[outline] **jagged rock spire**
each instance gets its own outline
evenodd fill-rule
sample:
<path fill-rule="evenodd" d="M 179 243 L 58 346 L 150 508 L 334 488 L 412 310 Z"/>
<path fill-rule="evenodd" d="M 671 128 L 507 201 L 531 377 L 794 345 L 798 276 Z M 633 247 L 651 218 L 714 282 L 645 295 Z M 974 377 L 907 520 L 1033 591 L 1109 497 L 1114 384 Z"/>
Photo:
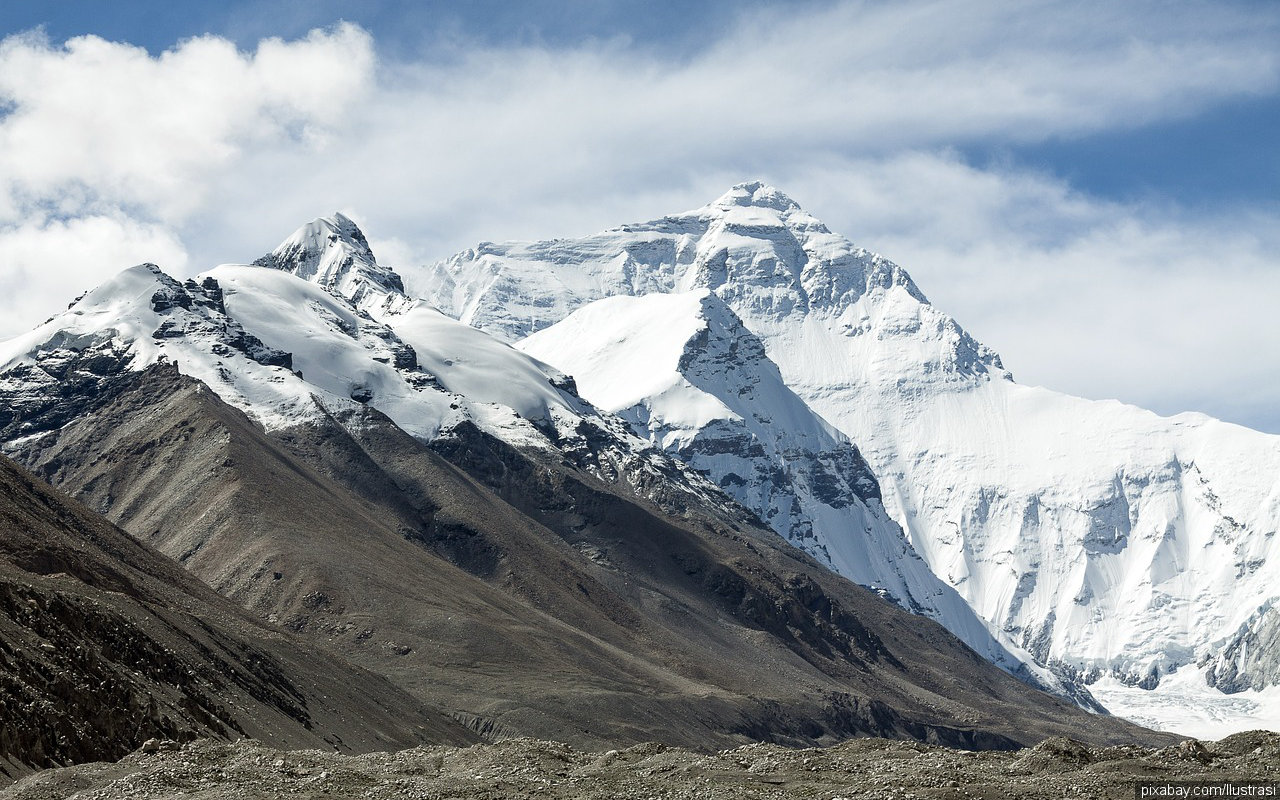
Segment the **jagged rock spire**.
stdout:
<path fill-rule="evenodd" d="M 255 265 L 287 271 L 321 286 L 361 307 L 373 304 L 382 305 L 403 299 L 405 294 L 402 279 L 395 271 L 378 263 L 363 232 L 355 222 L 339 211 L 330 216 L 318 218 L 300 227 L 269 254 L 255 261 Z"/>

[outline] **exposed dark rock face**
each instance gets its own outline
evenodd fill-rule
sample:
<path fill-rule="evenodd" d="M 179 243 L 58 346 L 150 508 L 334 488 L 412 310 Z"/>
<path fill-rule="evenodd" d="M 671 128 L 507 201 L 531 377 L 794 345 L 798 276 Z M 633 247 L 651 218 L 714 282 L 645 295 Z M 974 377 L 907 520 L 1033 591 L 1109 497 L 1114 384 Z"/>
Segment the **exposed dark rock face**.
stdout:
<path fill-rule="evenodd" d="M 190 279 L 181 284 L 154 267 L 154 272 L 164 285 L 152 295 L 151 306 L 154 311 L 164 313 L 180 308 L 195 313 L 180 315 L 172 315 L 165 319 L 152 335 L 156 339 L 174 338 L 196 334 L 210 335 L 214 338 L 211 349 L 215 355 L 225 356 L 232 350 L 242 353 L 254 361 L 267 366 L 279 366 L 292 369 L 292 354 L 268 346 L 227 315 L 222 290 L 215 278 L 207 277 L 199 284 Z"/>
<path fill-rule="evenodd" d="M 1248 623 L 1205 664 L 1208 668 L 1206 678 L 1209 684 L 1229 693 L 1239 692 L 1250 689 L 1257 690 L 1280 684 L 1280 609 L 1272 606 L 1257 615 Z"/>
<path fill-rule="evenodd" d="M 745 624 L 770 632 L 804 658 L 821 656 L 858 664 L 878 661 L 883 655 L 892 660 L 880 640 L 826 593 L 810 576 L 761 574 L 746 560 L 723 561 L 705 547 L 682 541 L 676 525 L 612 492 L 586 475 L 554 471 L 468 424 L 433 445 L 435 450 L 483 481 L 501 497 L 573 543 L 600 530 L 627 531 L 630 537 L 649 539 L 650 551 L 670 560 L 686 580 L 714 601 L 718 609 Z M 720 527 L 708 514 L 702 521 L 704 525 Z M 735 535 L 732 528 L 716 531 L 722 535 Z M 636 547 L 643 542 L 631 541 L 627 546 Z"/>
<path fill-rule="evenodd" d="M 314 280 L 330 290 L 346 288 L 353 303 L 358 306 L 366 295 L 375 295 L 390 292 L 403 296 L 404 288 L 401 277 L 393 271 L 378 264 L 364 234 L 353 221 L 341 214 L 317 220 L 302 229 L 274 251 L 254 261 L 254 265 L 293 273 L 305 279 Z"/>
<path fill-rule="evenodd" d="M 55 430 L 68 422 L 110 404 L 122 387 L 135 379 L 136 352 L 109 330 L 95 336 L 70 336 L 60 332 L 32 355 L 34 363 L 21 363 L 0 374 L 0 442 Z M 214 278 L 208 277 L 198 284 L 192 279 L 182 284 L 150 264 L 135 268 L 149 270 L 162 284 L 151 298 L 150 307 L 164 317 L 151 336 L 158 340 L 195 336 L 207 339 L 211 354 L 224 357 L 234 350 L 261 364 L 292 369 L 293 354 L 268 346 L 226 314 L 222 289 Z M 415 361 L 411 349 L 401 343 L 397 351 L 397 361 Z"/>
<path fill-rule="evenodd" d="M 43 353 L 39 364 L 20 364 L 0 375 L 0 436 L 7 440 L 55 430 L 69 421 L 107 404 L 132 377 L 127 371 L 133 359 L 132 354 L 109 340 L 83 342 L 51 343 L 51 348 Z"/>

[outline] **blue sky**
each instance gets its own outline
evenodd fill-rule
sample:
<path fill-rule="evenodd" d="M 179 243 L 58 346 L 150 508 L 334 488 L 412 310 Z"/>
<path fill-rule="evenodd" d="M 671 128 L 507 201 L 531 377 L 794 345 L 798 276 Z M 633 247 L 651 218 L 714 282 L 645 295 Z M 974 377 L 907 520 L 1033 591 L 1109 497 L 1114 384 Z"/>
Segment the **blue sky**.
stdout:
<path fill-rule="evenodd" d="M 241 0 L 230 2 L 190 2 L 179 5 L 156 1 L 105 4 L 96 0 L 65 0 L 58 2 L 11 0 L 0 11 L 6 33 L 43 25 L 52 38 L 61 40 L 85 33 L 129 41 L 158 54 L 183 38 L 210 33 L 231 39 L 246 49 L 268 35 L 292 38 L 343 19 L 357 23 L 374 34 L 382 48 L 397 58 L 434 58 L 433 49 L 443 41 L 459 39 L 493 45 L 542 44 L 552 47 L 572 46 L 588 38 L 626 37 L 638 45 L 655 48 L 670 56 L 688 55 L 717 28 L 752 3 L 717 0 L 711 2 L 566 0 L 557 3 L 546 0 L 488 0 L 397 2 L 382 0 Z M 826 4 L 816 0 L 796 0 L 787 5 L 800 9 Z"/>
<path fill-rule="evenodd" d="M 1269 316 L 1280 288 L 1280 5 L 1269 2 L 791 2 L 347 2 L 115 3 L 10 1 L 0 5 L 0 141 L 0 269 L 0 337 L 30 327 L 73 294 L 138 259 L 191 275 L 220 261 L 251 259 L 308 218 L 340 208 L 361 220 L 383 259 L 399 265 L 434 260 L 482 239 L 573 235 L 703 204 L 740 179 L 761 178 L 776 184 L 841 233 L 905 265 L 930 298 L 1003 355 L 1019 379 L 1090 397 L 1116 397 L 1167 413 L 1195 409 L 1280 434 L 1280 332 Z"/>

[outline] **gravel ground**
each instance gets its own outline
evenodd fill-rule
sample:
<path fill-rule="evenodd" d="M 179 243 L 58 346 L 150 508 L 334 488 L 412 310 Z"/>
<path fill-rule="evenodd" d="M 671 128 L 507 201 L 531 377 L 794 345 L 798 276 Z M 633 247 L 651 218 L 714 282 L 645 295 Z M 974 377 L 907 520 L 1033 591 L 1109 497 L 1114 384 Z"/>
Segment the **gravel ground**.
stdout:
<path fill-rule="evenodd" d="M 203 740 L 182 745 L 152 742 L 115 764 L 89 764 L 35 774 L 1 792 L 0 797 L 28 800 L 94 800 L 184 798 L 211 800 L 262 798 L 370 798 L 376 800 L 432 800 L 447 798 L 626 798 L 636 800 L 667 798 L 824 798 L 828 800 L 875 798 L 1133 798 L 1138 780 L 1280 782 L 1280 734 L 1251 731 L 1210 744 L 1189 740 L 1157 751 L 1136 747 L 1091 748 L 1061 737 L 1022 751 L 977 753 L 888 740 L 861 739 L 828 748 L 794 750 L 758 743 L 708 755 L 652 744 L 599 753 L 578 751 L 559 743 L 523 739 L 466 747 L 423 747 L 392 753 L 346 756 L 312 750 L 287 752 L 269 749 L 251 741 L 228 743 Z"/>

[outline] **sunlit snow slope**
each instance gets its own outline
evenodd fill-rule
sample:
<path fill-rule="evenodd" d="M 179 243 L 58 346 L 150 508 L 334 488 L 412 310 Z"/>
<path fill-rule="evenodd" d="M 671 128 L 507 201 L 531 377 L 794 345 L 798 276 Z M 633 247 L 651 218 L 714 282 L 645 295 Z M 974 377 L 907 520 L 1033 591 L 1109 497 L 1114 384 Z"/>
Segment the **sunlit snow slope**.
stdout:
<path fill-rule="evenodd" d="M 930 303 L 902 268 L 837 236 L 775 188 L 744 183 L 704 208 L 575 240 L 483 245 L 404 277 L 410 289 L 459 319 L 514 341 L 562 320 L 573 310 L 604 297 L 711 289 L 761 342 L 790 389 L 856 443 L 879 479 L 887 508 L 937 575 L 954 587 L 981 616 L 1029 650 L 1041 664 L 1062 663 L 1089 679 L 1105 673 L 1145 687 L 1178 668 L 1236 651 L 1280 591 L 1280 439 L 1191 413 L 1167 418 L 1113 401 L 1089 401 L 1015 383 L 995 354 Z M 1247 673 L 1225 688 L 1248 685 Z"/>
<path fill-rule="evenodd" d="M 341 418 L 360 406 L 374 407 L 416 438 L 430 442 L 468 422 L 508 443 L 562 457 L 571 451 L 591 457 L 583 466 L 643 482 L 643 475 L 659 474 L 679 480 L 681 491 L 723 497 L 702 479 L 629 432 L 624 424 L 580 399 L 567 376 L 496 339 L 399 292 L 400 278 L 374 260 L 362 233 L 339 214 L 307 224 L 256 265 L 224 265 L 181 283 L 151 264 L 130 268 L 76 300 L 67 310 L 28 333 L 0 344 L 0 432 L 10 447 L 75 417 L 125 375 L 167 360 L 272 431 L 334 415 Z"/>
<path fill-rule="evenodd" d="M 0 345 L 0 371 L 16 405 L 39 397 L 40 389 L 68 377 L 57 369 L 64 359 L 97 359 L 103 376 L 118 367 L 139 370 L 162 359 L 173 362 L 272 430 L 360 404 L 372 404 L 414 435 L 428 439 L 468 418 L 510 440 L 536 442 L 542 437 L 530 421 L 549 420 L 556 411 L 571 416 L 582 403 L 550 386 L 554 374 L 518 375 L 529 383 L 514 390 L 517 373 L 491 382 L 492 392 L 475 385 L 461 363 L 456 374 L 428 348 L 419 351 L 391 330 L 318 286 L 285 273 L 258 267 L 223 265 L 184 285 L 149 264 L 128 269 L 77 301 L 71 308 L 29 333 Z M 464 335 L 489 338 L 452 320 L 441 320 L 440 329 L 465 329 Z M 491 347 L 531 366 L 531 361 L 496 341 Z M 455 380 L 472 392 L 464 395 L 447 385 Z M 469 358 L 484 358 L 482 347 L 469 349 Z M 514 408 L 498 401 L 520 397 Z"/>
<path fill-rule="evenodd" d="M 759 341 L 715 293 L 699 289 L 684 293 L 610 297 L 594 302 L 518 344 L 519 348 L 574 375 L 581 395 L 603 410 L 619 414 L 631 424 L 634 431 L 711 478 L 728 494 L 755 511 L 778 533 L 832 569 L 912 610 L 940 621 L 988 659 L 1014 671 L 1028 657 L 997 641 L 958 594 L 934 575 L 885 512 L 876 481 L 853 443 L 814 413 L 787 387 Z"/>

